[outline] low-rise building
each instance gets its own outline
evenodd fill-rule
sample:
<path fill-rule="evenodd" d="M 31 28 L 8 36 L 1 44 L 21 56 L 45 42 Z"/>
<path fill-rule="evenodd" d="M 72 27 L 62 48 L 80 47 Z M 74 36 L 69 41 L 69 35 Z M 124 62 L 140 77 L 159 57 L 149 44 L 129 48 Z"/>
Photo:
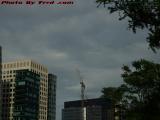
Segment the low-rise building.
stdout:
<path fill-rule="evenodd" d="M 99 98 L 95 99 L 88 99 L 83 101 L 79 100 L 77 101 L 73 101 L 65 102 L 64 105 L 64 109 L 62 111 L 62 120 L 113 120 L 114 118 L 113 110 L 112 105 L 112 104 L 111 100 L 102 98 Z M 83 108 L 82 105 L 82 101 L 83 103 Z"/>

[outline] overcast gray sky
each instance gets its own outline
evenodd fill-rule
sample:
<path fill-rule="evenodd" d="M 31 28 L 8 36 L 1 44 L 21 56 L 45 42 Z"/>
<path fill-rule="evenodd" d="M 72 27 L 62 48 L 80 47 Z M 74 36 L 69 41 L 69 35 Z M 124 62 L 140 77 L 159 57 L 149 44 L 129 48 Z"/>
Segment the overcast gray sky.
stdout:
<path fill-rule="evenodd" d="M 0 44 L 3 48 L 3 61 L 12 61 L 20 59 L 32 59 L 48 67 L 49 71 L 57 75 L 58 76 L 57 85 L 57 120 L 61 120 L 61 111 L 64 101 L 75 100 L 80 99 L 80 91 L 79 78 L 75 69 L 79 68 L 87 86 L 87 93 L 88 98 L 95 98 L 101 96 L 101 88 L 109 86 L 117 86 L 122 83 L 121 74 L 122 73 L 121 68 L 124 64 L 129 64 L 133 61 L 143 58 L 157 62 L 160 62 L 160 51 L 156 55 L 150 50 L 148 49 L 148 45 L 145 40 L 146 35 L 146 31 L 138 31 L 136 35 L 127 30 L 127 21 L 118 21 L 118 15 L 114 14 L 110 15 L 106 8 L 96 8 L 96 4 L 94 0 L 76 0 L 73 5 L 60 5 L 40 6 L 36 5 L 30 6 L 15 5 L 9 6 L 4 6 L 0 5 Z"/>

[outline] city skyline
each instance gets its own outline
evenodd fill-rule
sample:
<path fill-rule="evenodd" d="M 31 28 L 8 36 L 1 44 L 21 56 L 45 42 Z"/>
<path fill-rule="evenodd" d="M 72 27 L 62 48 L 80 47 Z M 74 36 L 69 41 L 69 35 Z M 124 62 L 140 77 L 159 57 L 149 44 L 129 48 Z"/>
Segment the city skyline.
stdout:
<path fill-rule="evenodd" d="M 135 34 L 127 30 L 127 21 L 118 21 L 118 15 L 114 14 L 110 15 L 106 9 L 101 7 L 99 9 L 94 1 L 80 0 L 82 1 L 77 1 L 71 6 L 37 7 L 39 6 L 29 7 L 24 7 L 12 6 L 1 7 L 0 10 L 1 21 L 0 36 L 0 41 L 3 51 L 3 62 L 19 60 L 20 59 L 32 59 L 47 66 L 49 70 L 56 74 L 58 76 L 57 85 L 57 120 L 61 120 L 61 110 L 65 101 L 77 100 L 80 99 L 80 89 L 79 78 L 76 72 L 76 68 L 79 68 L 85 81 L 87 94 L 88 98 L 95 98 L 101 96 L 101 88 L 109 86 L 119 86 L 122 82 L 121 74 L 122 72 L 121 67 L 125 64 L 129 65 L 132 61 L 144 58 L 148 60 L 154 61 L 159 63 L 160 59 L 160 53 L 155 54 L 149 49 L 146 40 L 145 42 L 146 35 L 146 31 L 141 31 Z"/>
<path fill-rule="evenodd" d="M 77 83 L 79 86 L 77 86 L 74 88 L 71 87 L 71 89 L 76 89 L 77 91 L 75 92 L 79 93 L 75 96 L 77 97 L 70 96 L 72 97 L 67 97 L 67 99 L 60 103 L 58 100 L 60 99 L 58 98 L 57 97 L 57 102 L 63 106 L 63 102 L 71 100 L 76 100 L 80 99 L 80 89 L 79 80 L 78 75 L 76 75 L 77 73 L 73 70 L 72 72 L 76 74 L 74 75 L 76 76 L 73 75 L 77 80 Z M 100 92 L 98 93 L 97 97 L 95 94 L 95 96 L 93 95 L 88 96 L 91 98 L 95 98 L 100 96 L 100 94 L 99 93 L 101 92 L 99 91 L 96 92 Z M 7 62 L 11 62 L 13 60 L 9 59 L 8 58 Z M 81 71 L 83 75 L 83 77 L 87 75 L 85 74 Z M 5 58 L 4 54 L 3 54 L 2 58 Z M 2 60 L 2 63 L 6 62 L 4 61 L 6 60 Z M 59 116 L 55 116 L 58 117 L 59 119 L 62 117 Z M 69 88 L 69 86 L 64 86 L 68 88 Z M 21 60 L 25 59 L 26 58 L 22 58 Z M 56 106 L 58 110 L 59 110 L 60 109 Z M 59 81 L 57 82 L 63 82 L 61 81 L 57 80 Z M 118 86 L 120 83 L 117 83 Z M 60 91 L 58 88 L 57 91 Z M 85 80 L 85 82 L 89 82 L 87 81 Z M 60 114 L 58 113 L 57 113 L 58 115 Z M 55 73 L 57 74 L 56 71 Z M 152 58 L 151 60 L 153 60 Z M 105 85 L 104 87 L 106 87 Z M 101 87 L 100 89 L 102 89 Z M 56 111 L 58 112 L 60 111 Z"/>

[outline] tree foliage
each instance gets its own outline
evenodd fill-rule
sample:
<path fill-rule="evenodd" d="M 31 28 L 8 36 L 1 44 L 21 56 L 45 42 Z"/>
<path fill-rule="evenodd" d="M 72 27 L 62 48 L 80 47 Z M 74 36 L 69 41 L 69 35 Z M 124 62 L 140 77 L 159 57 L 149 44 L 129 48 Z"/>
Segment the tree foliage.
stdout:
<path fill-rule="evenodd" d="M 134 34 L 135 33 L 137 29 L 146 29 L 150 32 L 148 32 L 147 42 L 148 42 L 151 49 L 155 52 L 160 48 L 160 0 L 96 0 L 96 1 L 99 7 L 101 5 L 107 6 L 107 7 L 110 12 L 111 13 L 118 12 L 119 14 L 119 20 L 122 20 L 126 18 L 128 19 L 128 27 L 133 30 Z"/>
<path fill-rule="evenodd" d="M 122 95 L 123 93 L 122 92 L 117 89 L 119 88 L 113 87 L 109 87 L 107 88 L 103 88 L 102 93 L 104 94 L 100 97 L 107 98 L 111 99 L 114 103 L 116 103 L 122 99 Z"/>
<path fill-rule="evenodd" d="M 125 108 L 127 112 L 126 113 L 127 120 L 159 120 L 160 118 L 160 64 L 157 64 L 143 59 L 141 60 L 135 61 L 132 63 L 132 67 L 127 66 L 125 65 L 122 67 L 123 71 L 122 78 L 123 76 L 124 84 L 119 87 L 115 88 L 105 88 L 102 90 L 103 96 L 102 94 L 103 98 L 105 96 L 112 99 L 117 102 L 122 103 Z"/>

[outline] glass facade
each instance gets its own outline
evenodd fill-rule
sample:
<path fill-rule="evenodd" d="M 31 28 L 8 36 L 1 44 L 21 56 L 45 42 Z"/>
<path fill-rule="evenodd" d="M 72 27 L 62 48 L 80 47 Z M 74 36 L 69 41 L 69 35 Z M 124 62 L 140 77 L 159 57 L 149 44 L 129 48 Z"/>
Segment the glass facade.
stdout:
<path fill-rule="evenodd" d="M 15 95 L 16 77 L 16 71 L 19 70 L 28 70 L 39 75 L 40 75 L 40 82 L 39 99 L 39 108 L 38 113 L 39 119 L 37 120 L 47 120 L 47 116 L 48 112 L 47 113 L 48 107 L 48 70 L 45 66 L 31 60 L 17 60 L 19 61 L 15 61 L 2 63 L 2 74 L 3 88 L 2 92 L 3 96 L 2 113 L 2 120 L 13 120 L 13 109 L 15 101 Z"/>
<path fill-rule="evenodd" d="M 48 74 L 48 120 L 55 120 L 56 118 L 56 83 L 57 77 L 56 76 L 52 74 Z"/>
<path fill-rule="evenodd" d="M 13 106 L 13 120 L 38 120 L 38 115 L 39 103 L 39 99 L 40 81 L 40 75 L 39 75 L 27 70 L 18 70 L 16 71 L 15 86 L 15 98 Z"/>

